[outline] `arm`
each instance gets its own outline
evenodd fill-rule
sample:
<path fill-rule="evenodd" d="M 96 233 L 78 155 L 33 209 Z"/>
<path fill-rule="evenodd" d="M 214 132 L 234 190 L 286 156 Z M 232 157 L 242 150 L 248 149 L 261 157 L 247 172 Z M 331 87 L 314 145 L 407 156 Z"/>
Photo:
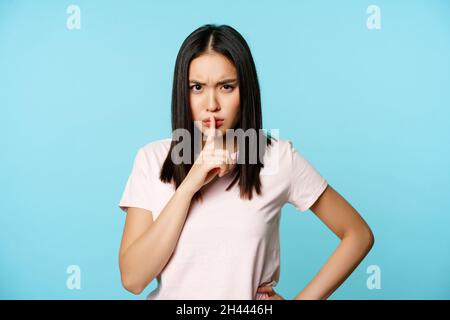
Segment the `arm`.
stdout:
<path fill-rule="evenodd" d="M 295 300 L 306 299 L 327 299 L 345 280 L 349 276 L 371 249 L 374 243 L 374 237 L 370 228 L 354 208 L 338 193 L 329 185 L 325 190 L 315 203 L 310 208 L 318 217 L 321 221 L 327 225 L 333 233 L 341 239 L 340 244 L 320 270 L 308 285 L 294 298 Z"/>
<path fill-rule="evenodd" d="M 135 294 L 140 294 L 144 289 L 161 271 L 167 263 L 175 248 L 183 227 L 194 192 L 189 188 L 185 188 L 182 183 L 168 202 L 156 220 L 154 222 L 150 211 L 144 209 L 131 207 L 127 209 L 127 215 L 119 255 L 119 265 L 122 283 L 127 290 Z"/>
<path fill-rule="evenodd" d="M 131 207 L 127 209 L 127 216 L 119 256 L 119 265 L 122 283 L 127 290 L 139 295 L 143 290 L 165 267 L 175 249 L 186 219 L 193 196 L 202 187 L 210 182 L 220 171 L 222 175 L 233 168 L 234 164 L 228 158 L 227 153 L 221 149 L 216 151 L 214 147 L 215 131 L 214 119 L 211 115 L 210 119 L 212 124 L 207 136 L 206 142 L 199 156 L 182 182 L 154 222 L 150 211 L 144 209 Z"/>

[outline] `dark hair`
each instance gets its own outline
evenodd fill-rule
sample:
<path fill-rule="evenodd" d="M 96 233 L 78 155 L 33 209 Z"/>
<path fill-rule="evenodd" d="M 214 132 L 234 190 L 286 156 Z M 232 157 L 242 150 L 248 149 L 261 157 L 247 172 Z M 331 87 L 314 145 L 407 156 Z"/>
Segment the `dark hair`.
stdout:
<path fill-rule="evenodd" d="M 189 96 L 190 91 L 188 75 L 190 62 L 197 57 L 207 52 L 213 51 L 222 54 L 233 63 L 237 71 L 240 96 L 240 115 L 235 129 L 241 129 L 245 132 L 249 129 L 254 129 L 257 133 L 257 146 L 251 146 L 257 149 L 257 163 L 251 164 L 248 160 L 250 147 L 246 138 L 241 142 L 245 144 L 245 151 L 241 151 L 243 146 L 238 141 L 238 157 L 246 156 L 243 163 L 240 159 L 231 173 L 234 177 L 233 182 L 226 188 L 227 192 L 238 180 L 240 189 L 240 197 L 252 200 L 252 188 L 256 189 L 257 194 L 261 193 L 260 169 L 265 165 L 260 161 L 265 151 L 260 145 L 261 139 L 265 139 L 263 145 L 271 145 L 272 136 L 262 134 L 262 119 L 260 91 L 255 65 L 248 45 L 243 37 L 233 28 L 227 25 L 220 25 L 206 24 L 192 32 L 183 42 L 177 56 L 174 71 L 172 94 L 172 131 L 179 129 L 185 129 L 190 133 L 190 137 L 194 137 L 194 130 L 198 130 L 194 124 L 191 112 Z M 160 173 L 160 180 L 166 183 L 174 182 L 177 189 L 187 175 L 194 161 L 194 152 L 191 152 L 191 163 L 174 164 L 171 159 L 172 150 L 178 143 L 173 134 L 170 148 Z M 201 189 L 193 196 L 193 201 L 202 198 Z M 194 150 L 194 143 L 200 143 L 191 138 L 191 150 Z"/>

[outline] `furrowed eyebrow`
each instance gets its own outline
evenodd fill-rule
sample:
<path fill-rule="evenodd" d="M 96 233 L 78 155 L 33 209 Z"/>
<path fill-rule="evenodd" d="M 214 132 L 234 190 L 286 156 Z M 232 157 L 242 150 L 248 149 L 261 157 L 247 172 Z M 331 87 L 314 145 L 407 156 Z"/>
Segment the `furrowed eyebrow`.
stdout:
<path fill-rule="evenodd" d="M 230 79 L 225 79 L 218 82 L 217 81 L 217 85 L 229 84 L 232 83 L 237 82 L 237 79 L 233 78 L 228 78 Z M 206 84 L 194 79 L 190 80 L 189 82 L 192 84 L 206 85 Z"/>

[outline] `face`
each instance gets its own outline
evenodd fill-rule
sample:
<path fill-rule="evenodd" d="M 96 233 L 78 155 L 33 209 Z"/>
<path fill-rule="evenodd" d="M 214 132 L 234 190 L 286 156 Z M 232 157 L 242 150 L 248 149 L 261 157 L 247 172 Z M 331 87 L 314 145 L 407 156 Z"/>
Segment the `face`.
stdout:
<path fill-rule="evenodd" d="M 199 129 L 205 134 L 210 124 L 201 121 L 209 119 L 210 115 L 214 116 L 216 120 L 216 133 L 225 136 L 227 129 L 234 129 L 239 119 L 240 99 L 237 71 L 233 63 L 229 61 L 226 57 L 218 53 L 212 53 L 204 54 L 192 60 L 189 67 L 189 71 L 190 103 L 193 120 Z"/>

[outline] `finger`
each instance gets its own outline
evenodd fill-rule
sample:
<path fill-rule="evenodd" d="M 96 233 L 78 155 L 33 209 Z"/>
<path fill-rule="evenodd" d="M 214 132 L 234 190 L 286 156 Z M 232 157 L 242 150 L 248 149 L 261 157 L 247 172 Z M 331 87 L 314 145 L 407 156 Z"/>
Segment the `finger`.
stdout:
<path fill-rule="evenodd" d="M 238 153 L 237 151 L 232 153 L 231 152 L 230 156 L 232 160 L 233 163 L 236 163 L 238 158 Z"/>
<path fill-rule="evenodd" d="M 220 169 L 219 176 L 220 177 L 224 176 L 224 175 L 234 167 L 231 163 L 229 155 L 229 151 L 221 149 L 217 149 L 210 153 L 206 153 L 205 160 L 206 163 L 210 165 L 215 166 Z"/>
<path fill-rule="evenodd" d="M 219 177 L 221 177 L 227 173 L 228 169 L 228 165 L 224 164 L 223 163 L 220 167 Z"/>
<path fill-rule="evenodd" d="M 234 157 L 233 156 L 228 150 L 224 149 L 216 149 L 214 150 L 209 150 L 211 155 L 223 156 L 224 158 L 224 163 L 229 164 L 233 164 L 236 162 Z"/>
<path fill-rule="evenodd" d="M 227 159 L 227 155 L 225 150 L 221 149 L 208 149 L 206 150 L 202 150 L 201 155 L 201 161 L 203 161 L 203 163 L 210 163 L 207 161 L 216 161 L 217 159 L 217 163 L 221 164 L 226 162 Z"/>
<path fill-rule="evenodd" d="M 232 152 L 234 153 L 228 152 L 228 158 L 229 164 L 234 165 L 237 163 L 237 152 Z"/>
<path fill-rule="evenodd" d="M 220 158 L 221 157 L 217 157 L 213 159 L 211 165 L 210 163 L 211 168 L 218 168 L 219 171 L 218 174 L 219 177 L 222 177 L 233 169 L 234 168 L 225 163 L 225 159 L 224 157 Z"/>
<path fill-rule="evenodd" d="M 218 167 L 224 165 L 226 165 L 226 155 L 223 154 L 219 151 L 221 150 L 216 150 L 214 154 L 205 154 L 202 158 L 200 163 L 208 165 L 213 165 Z"/>
<path fill-rule="evenodd" d="M 204 183 L 205 184 L 209 183 L 218 173 L 220 171 L 216 168 L 212 168 L 208 173 Z"/>
<path fill-rule="evenodd" d="M 215 119 L 213 115 L 210 115 L 210 134 L 214 136 L 215 134 L 215 128 L 216 130 L 215 123 Z"/>
<path fill-rule="evenodd" d="M 214 116 L 210 115 L 210 119 L 209 124 L 210 124 L 209 128 L 206 132 L 206 138 L 205 147 L 209 147 L 210 148 L 214 146 L 215 130 L 215 121 Z"/>
<path fill-rule="evenodd" d="M 226 154 L 226 164 L 224 169 L 219 176 L 221 177 L 234 169 L 236 165 L 236 161 L 233 158 L 229 151 L 227 149 Z"/>

